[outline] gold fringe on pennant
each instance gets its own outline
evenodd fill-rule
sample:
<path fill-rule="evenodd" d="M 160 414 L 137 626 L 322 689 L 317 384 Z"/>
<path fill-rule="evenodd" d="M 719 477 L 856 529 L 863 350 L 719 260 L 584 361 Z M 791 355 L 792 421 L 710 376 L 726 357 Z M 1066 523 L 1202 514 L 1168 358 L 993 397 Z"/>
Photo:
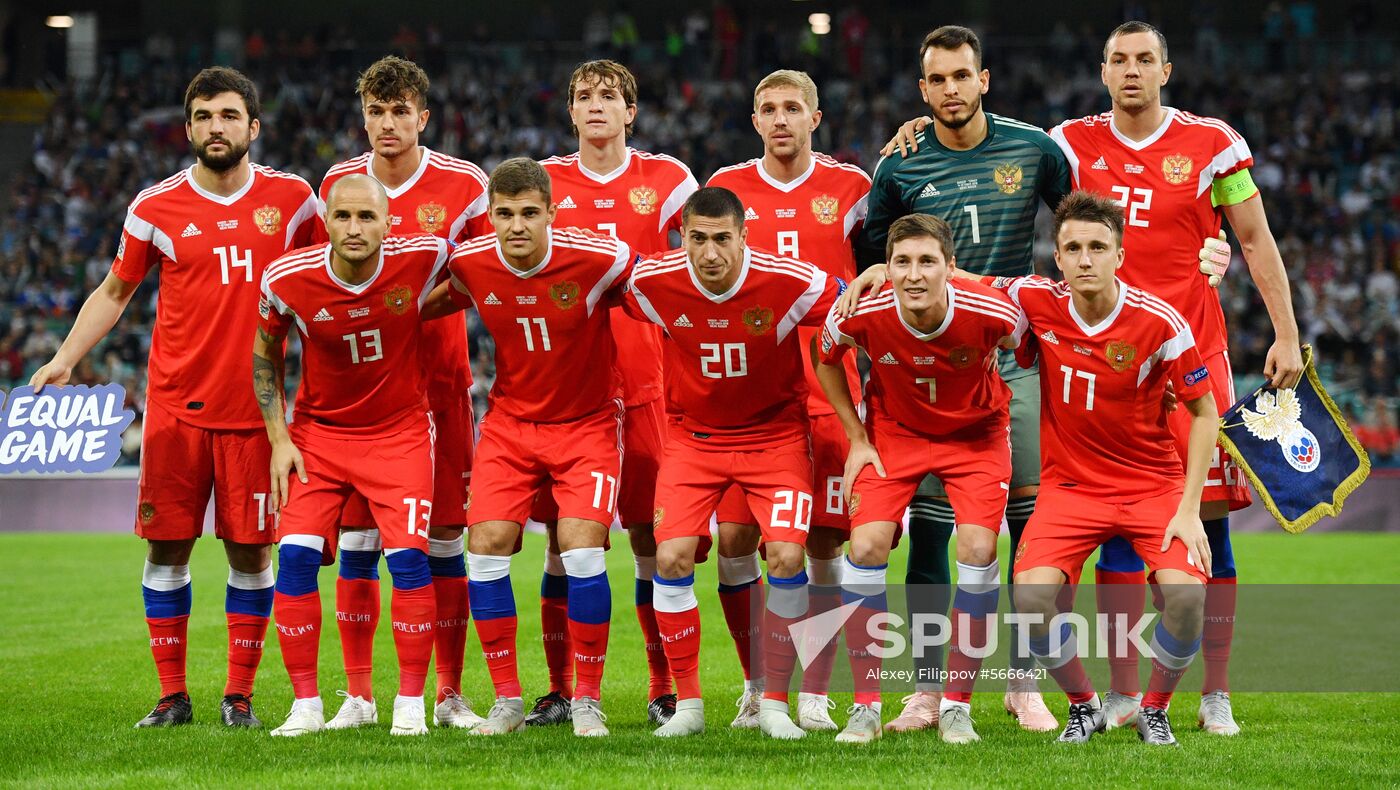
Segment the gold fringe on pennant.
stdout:
<path fill-rule="evenodd" d="M 1319 503 L 1295 519 L 1290 520 L 1282 515 L 1273 498 L 1237 447 L 1224 431 L 1225 425 L 1222 420 L 1218 441 L 1244 472 L 1267 509 L 1285 531 L 1295 534 L 1301 533 L 1325 516 L 1335 516 L 1341 511 L 1344 501 L 1368 478 L 1371 468 L 1369 457 L 1364 448 L 1354 435 L 1335 403 L 1320 382 L 1315 367 L 1312 347 L 1306 343 L 1302 348 L 1305 375 L 1358 459 L 1358 468 L 1337 486 L 1330 503 Z"/>

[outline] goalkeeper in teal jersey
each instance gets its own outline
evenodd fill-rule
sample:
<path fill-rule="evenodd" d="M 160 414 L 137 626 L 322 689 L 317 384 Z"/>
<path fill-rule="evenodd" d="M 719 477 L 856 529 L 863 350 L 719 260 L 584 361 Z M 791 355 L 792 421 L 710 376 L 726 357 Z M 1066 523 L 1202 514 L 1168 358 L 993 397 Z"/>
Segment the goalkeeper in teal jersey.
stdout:
<path fill-rule="evenodd" d="M 980 98 L 988 91 L 989 72 L 982 68 L 980 41 L 970 29 L 946 25 L 927 35 L 920 49 L 920 90 L 935 119 L 930 128 L 916 136 L 917 150 L 906 157 L 895 151 L 881 160 L 874 175 L 861 253 L 862 268 L 883 261 L 887 230 L 893 221 L 911 212 L 937 215 L 952 227 L 957 268 L 979 275 L 1020 276 L 1033 273 L 1032 256 L 1035 218 L 1041 202 L 1052 210 L 1071 189 L 1068 162 L 1053 140 L 1038 127 L 983 111 Z M 950 578 L 947 548 L 956 520 L 941 483 L 929 477 L 920 488 L 910 508 L 910 552 L 906 578 L 909 613 L 947 612 Z M 1008 352 L 1001 359 L 1002 373 L 1012 391 L 1011 432 L 1013 471 L 1006 514 L 1014 559 L 1018 539 L 1033 510 L 1039 481 L 1039 372 L 1018 368 Z M 938 725 L 946 740 L 975 738 L 967 705 L 940 698 L 942 655 L 925 647 L 923 659 L 916 657 L 917 686 L 900 716 L 886 725 L 886 730 L 905 731 Z M 1046 731 L 1059 727 L 1035 688 L 1033 660 L 1013 657 L 1005 705 L 1027 730 Z M 960 569 L 959 578 L 975 575 L 976 568 Z M 1007 579 L 1014 575 L 1014 562 L 1007 562 Z"/>

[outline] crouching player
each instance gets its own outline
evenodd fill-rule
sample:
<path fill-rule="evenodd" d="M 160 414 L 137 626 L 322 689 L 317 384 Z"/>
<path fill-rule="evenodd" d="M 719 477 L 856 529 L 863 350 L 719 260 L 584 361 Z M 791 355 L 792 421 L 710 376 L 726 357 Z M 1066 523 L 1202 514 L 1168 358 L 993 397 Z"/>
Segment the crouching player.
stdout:
<path fill-rule="evenodd" d="M 705 729 L 699 678 L 700 620 L 694 588 L 694 558 L 701 538 L 709 536 L 709 520 L 725 491 L 734 485 L 742 489 L 751 511 L 758 514 L 767 552 L 769 592 L 764 620 L 765 693 L 758 715 L 759 730 L 773 738 L 798 739 L 806 734 L 790 718 L 788 700 L 796 653 L 789 626 L 808 615 L 808 588 L 803 556 L 813 508 L 806 387 L 798 326 L 819 326 L 845 283 L 808 263 L 777 257 L 746 246 L 745 206 L 732 191 L 711 186 L 694 192 L 682 208 L 682 249 L 637 264 L 623 305 L 629 315 L 655 323 L 664 330 L 668 437 L 658 476 L 654 522 L 658 550 L 654 600 L 661 637 L 680 697 L 673 717 L 653 734 L 664 737 L 697 735 Z"/>
<path fill-rule="evenodd" d="M 269 266 L 262 281 L 261 321 L 253 347 L 254 388 L 271 443 L 271 502 L 281 510 L 279 569 L 273 602 L 279 641 L 296 699 L 287 720 L 273 736 L 297 736 L 326 728 L 316 679 L 322 615 L 316 572 L 334 549 L 340 512 L 351 493 L 363 494 L 380 532 L 393 582 L 391 618 L 400 671 L 399 694 L 394 703 L 392 734 L 426 735 L 424 687 L 433 641 L 435 602 L 426 551 L 432 506 L 434 429 L 429 415 L 419 359 L 420 311 L 448 259 L 448 242 L 429 235 L 385 238 L 390 226 L 385 188 L 369 176 L 356 174 L 338 180 L 327 197 L 326 222 L 331 242 L 291 253 Z M 290 431 L 284 419 L 284 339 L 294 324 L 302 337 L 303 373 Z"/>
<path fill-rule="evenodd" d="M 833 310 L 823 331 L 817 377 L 852 443 L 844 473 L 853 533 L 842 577 L 843 599 L 862 603 L 846 624 L 847 644 L 855 680 L 855 706 L 838 742 L 864 743 L 880 737 L 880 659 L 870 652 L 869 620 L 883 610 L 888 554 L 907 503 L 926 474 L 937 475 L 947 488 L 957 522 L 957 578 L 947 690 L 941 702 L 939 729 L 944 742 L 963 743 L 979 740 L 970 717 L 971 692 L 988 636 L 987 616 L 997 610 L 1000 573 L 996 554 L 997 536 L 1006 505 L 1011 469 L 1009 437 L 1009 389 L 996 371 L 996 349 L 1017 347 L 1027 326 L 1022 312 L 996 289 L 967 279 L 953 279 L 955 260 L 951 229 L 941 218 L 921 214 L 905 216 L 890 225 L 885 248 L 890 288 L 862 296 L 849 318 Z M 840 362 L 846 350 L 861 347 L 873 361 L 867 394 L 867 422 L 859 418 Z M 959 649 L 965 644 L 977 658 Z"/>
<path fill-rule="evenodd" d="M 1085 559 L 1109 537 L 1124 536 L 1147 564 L 1165 602 L 1152 641 L 1152 673 L 1137 724 L 1140 737 L 1150 744 L 1176 745 L 1166 712 L 1173 691 L 1200 647 L 1210 548 L 1197 510 L 1217 431 L 1217 414 L 1206 370 L 1187 322 L 1164 300 L 1120 282 L 1115 273 L 1123 260 L 1123 211 L 1109 200 L 1078 191 L 1065 199 L 1055 212 L 1055 258 L 1066 282 L 1029 277 L 998 281 L 1024 311 L 1036 336 L 1042 360 L 1042 485 L 1038 507 L 1023 536 L 1016 560 L 1015 595 L 1018 611 L 1043 618 L 1029 627 L 1029 649 L 1068 694 L 1071 709 L 1060 741 L 1084 742 L 1106 725 L 1100 701 L 1085 674 L 1068 628 L 1049 628 L 1061 585 L 1078 573 Z M 1169 385 L 1192 417 L 1187 458 L 1178 458 L 1163 402 Z"/>
<path fill-rule="evenodd" d="M 468 508 L 469 600 L 497 697 L 487 719 L 470 730 L 474 735 L 502 735 L 522 728 L 525 718 L 516 649 L 517 619 L 509 568 L 534 499 L 543 490 L 551 490 L 558 509 L 557 537 L 568 586 L 567 626 L 577 682 L 569 711 L 576 736 L 608 736 L 599 702 L 610 627 L 611 600 L 604 555 L 608 529 L 615 515 L 622 458 L 623 401 L 613 366 L 615 350 L 608 307 L 617 300 L 635 259 L 628 246 L 612 238 L 569 229 L 551 229 L 556 213 L 549 174 L 534 160 L 515 157 L 495 168 L 488 183 L 489 217 L 496 235 L 479 237 L 457 248 L 450 261 L 451 282 L 441 288 L 459 308 L 476 301 L 483 323 L 495 339 L 497 376 L 483 420 Z"/>

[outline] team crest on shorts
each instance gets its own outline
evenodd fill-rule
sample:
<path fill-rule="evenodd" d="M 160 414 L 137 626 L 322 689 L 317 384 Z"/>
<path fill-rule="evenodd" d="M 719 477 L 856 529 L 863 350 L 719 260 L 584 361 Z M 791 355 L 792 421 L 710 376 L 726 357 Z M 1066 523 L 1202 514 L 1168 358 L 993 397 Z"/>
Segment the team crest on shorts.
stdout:
<path fill-rule="evenodd" d="M 1013 163 L 997 166 L 994 171 L 994 181 L 1001 192 L 1008 195 L 1016 193 L 1022 187 L 1023 173 L 1021 166 Z"/>
<path fill-rule="evenodd" d="M 741 319 L 750 335 L 757 336 L 765 335 L 773 329 L 774 323 L 774 311 L 770 308 L 755 306 L 744 311 Z"/>
<path fill-rule="evenodd" d="M 1110 366 L 1117 372 L 1123 372 L 1129 368 L 1136 356 L 1137 351 L 1135 347 L 1126 341 L 1112 341 L 1107 343 L 1104 350 L 1105 356 Z"/>
<path fill-rule="evenodd" d="M 1026 553 L 1029 541 L 1023 539 L 1019 544 L 1016 550 L 1013 563 L 1019 565 L 1024 557 Z"/>
<path fill-rule="evenodd" d="M 861 494 L 857 492 L 853 492 L 849 497 L 848 512 L 848 516 L 855 516 L 859 511 L 861 504 Z"/>
<path fill-rule="evenodd" d="M 661 506 L 654 509 L 653 522 L 653 531 L 659 529 L 664 519 L 665 511 Z"/>
<path fill-rule="evenodd" d="M 549 297 L 559 310 L 568 310 L 579 304 L 580 287 L 575 281 L 564 281 L 549 286 Z"/>
<path fill-rule="evenodd" d="M 1184 183 L 1188 180 L 1193 169 L 1193 161 L 1187 156 L 1180 154 L 1166 156 L 1162 161 L 1163 175 L 1168 182 L 1174 185 L 1179 185 Z"/>
<path fill-rule="evenodd" d="M 267 205 L 253 211 L 253 219 L 255 226 L 266 235 L 274 235 L 279 231 L 281 223 L 281 212 L 278 207 Z"/>
<path fill-rule="evenodd" d="M 964 369 L 970 367 L 976 360 L 977 356 L 975 348 L 970 345 L 961 345 L 952 349 L 949 353 L 949 359 L 952 365 L 957 369 Z"/>
<path fill-rule="evenodd" d="M 408 311 L 413 298 L 411 287 L 404 285 L 396 285 L 385 294 L 384 301 L 387 308 L 395 315 L 402 315 Z"/>
<path fill-rule="evenodd" d="M 839 218 L 839 199 L 823 194 L 811 200 L 811 209 L 818 222 L 824 225 L 834 224 Z"/>
<path fill-rule="evenodd" d="M 647 186 L 633 187 L 629 192 L 629 202 L 636 213 L 643 215 L 649 215 L 655 213 L 658 207 L 658 195 L 655 189 Z"/>
<path fill-rule="evenodd" d="M 142 524 L 148 525 L 153 521 L 156 511 L 155 506 L 149 502 L 142 502 L 139 507 L 138 514 Z"/>
<path fill-rule="evenodd" d="M 416 216 L 422 232 L 434 234 L 445 225 L 446 218 L 446 208 L 441 204 L 434 202 L 430 202 L 421 205 L 417 208 Z"/>

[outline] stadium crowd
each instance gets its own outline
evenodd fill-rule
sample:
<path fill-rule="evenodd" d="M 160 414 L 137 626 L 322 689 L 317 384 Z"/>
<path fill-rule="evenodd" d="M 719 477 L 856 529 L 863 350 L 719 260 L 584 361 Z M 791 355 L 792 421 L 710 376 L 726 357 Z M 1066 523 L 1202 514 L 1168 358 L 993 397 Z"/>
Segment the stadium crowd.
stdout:
<path fill-rule="evenodd" d="M 573 40 L 561 40 L 561 25 L 547 9 L 535 18 L 527 40 L 554 44 L 501 44 L 484 28 L 449 48 L 441 31 L 401 29 L 381 47 L 353 42 L 343 29 L 302 36 L 251 34 L 237 47 L 216 50 L 246 70 L 265 92 L 261 136 L 253 147 L 254 160 L 301 175 L 316 186 L 329 166 L 366 149 L 359 106 L 352 87 L 357 70 L 389 50 L 420 60 L 434 79 L 425 144 L 490 169 L 512 155 L 543 158 L 574 147 L 562 92 L 570 69 L 585 56 L 616 56 L 643 75 L 635 145 L 687 161 L 702 182 L 717 168 L 762 153 L 748 117 L 753 83 L 774 67 L 806 68 L 821 86 L 823 117 L 816 148 L 873 171 L 881 146 L 903 120 L 923 112 L 913 74 L 915 31 L 872 24 L 857 7 L 836 16 L 829 36 L 740 22 L 734 10 L 719 2 L 711 13 L 692 11 L 667 22 L 664 41 L 641 41 L 630 16 L 594 13 Z M 1191 40 L 1173 41 L 1174 71 L 1165 103 L 1227 120 L 1245 135 L 1256 157 L 1255 171 L 1290 277 L 1302 336 L 1318 351 L 1319 371 L 1378 463 L 1400 465 L 1400 342 L 1400 191 L 1390 188 L 1400 169 L 1395 143 L 1400 104 L 1396 67 L 1361 67 L 1346 46 L 1332 50 L 1308 36 L 1299 20 L 1265 17 L 1261 35 L 1309 39 L 1297 58 L 1243 57 L 1227 51 L 1207 20 Z M 211 59 L 210 42 L 153 36 L 141 52 L 112 53 L 96 83 L 64 85 L 34 140 L 32 158 L 0 197 L 0 388 L 20 384 L 56 350 L 83 299 L 109 270 L 127 202 L 133 195 L 191 160 L 181 112 L 181 92 L 190 76 Z M 993 76 L 987 109 L 1046 127 L 1109 107 L 1097 74 L 1103 31 L 1059 28 L 1036 42 L 988 40 L 986 63 Z M 112 332 L 74 374 L 76 383 L 121 382 L 139 413 L 157 289 L 145 286 Z M 1272 333 L 1266 312 L 1239 256 L 1222 290 L 1239 393 L 1257 387 Z M 474 325 L 473 363 L 481 415 L 492 379 L 490 338 Z M 127 460 L 139 452 L 139 421 L 128 435 Z M 1040 260 L 1049 261 L 1049 239 L 1042 239 Z"/>

